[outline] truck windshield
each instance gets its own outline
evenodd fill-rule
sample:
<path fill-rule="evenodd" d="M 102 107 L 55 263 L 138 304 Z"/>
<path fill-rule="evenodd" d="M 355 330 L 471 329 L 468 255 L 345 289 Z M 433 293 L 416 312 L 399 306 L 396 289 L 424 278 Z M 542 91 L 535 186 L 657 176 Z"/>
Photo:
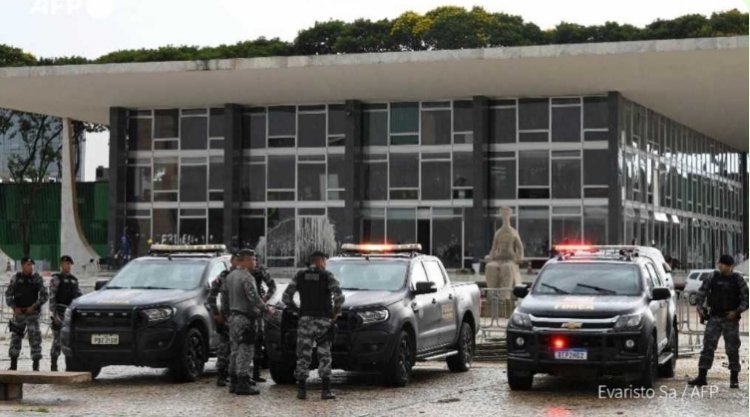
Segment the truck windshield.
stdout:
<path fill-rule="evenodd" d="M 328 262 L 327 269 L 332 272 L 340 283 L 342 289 L 381 291 L 396 291 L 403 288 L 405 282 L 408 263 L 400 261 L 379 261 L 357 260 L 337 261 L 333 260 Z"/>
<path fill-rule="evenodd" d="M 537 294 L 558 294 L 563 295 L 567 294 L 584 295 L 624 295 L 635 296 L 641 294 L 641 283 L 640 276 L 637 266 L 624 264 L 599 263 L 585 264 L 580 263 L 568 264 L 559 263 L 550 265 L 543 270 L 536 281 L 533 292 Z"/>
<path fill-rule="evenodd" d="M 107 284 L 106 288 L 113 289 L 176 289 L 187 290 L 199 287 L 206 264 L 205 260 L 164 260 L 131 261 Z"/>

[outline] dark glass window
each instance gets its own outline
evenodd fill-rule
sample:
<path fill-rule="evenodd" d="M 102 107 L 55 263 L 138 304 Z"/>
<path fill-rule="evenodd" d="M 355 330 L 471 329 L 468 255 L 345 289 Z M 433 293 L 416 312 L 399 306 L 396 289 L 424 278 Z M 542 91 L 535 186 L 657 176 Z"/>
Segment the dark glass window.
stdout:
<path fill-rule="evenodd" d="M 433 237 L 432 254 L 440 258 L 446 268 L 461 268 L 462 250 L 462 221 L 461 217 L 447 218 L 434 217 L 432 221 L 433 225 Z"/>
<path fill-rule="evenodd" d="M 584 97 L 584 128 L 608 128 L 608 106 L 607 97 Z"/>
<path fill-rule="evenodd" d="M 295 156 L 285 156 L 272 155 L 268 157 L 268 189 L 295 189 Z"/>
<path fill-rule="evenodd" d="M 326 147 L 326 117 L 325 113 L 303 113 L 299 115 L 299 124 L 298 147 Z"/>
<path fill-rule="evenodd" d="M 295 209 L 291 208 L 268 208 L 268 214 L 267 249 L 267 257 L 293 257 L 295 254 Z"/>
<path fill-rule="evenodd" d="M 548 252 L 550 248 L 549 235 L 549 209 L 546 207 L 522 207 L 519 208 L 518 223 L 518 233 L 523 236 L 524 250 L 525 257 L 548 257 Z"/>
<path fill-rule="evenodd" d="M 208 209 L 209 231 L 209 235 L 207 243 L 212 244 L 217 244 L 224 243 L 223 234 L 223 208 L 218 208 L 214 209 Z"/>
<path fill-rule="evenodd" d="M 422 145 L 442 145 L 451 143 L 451 110 L 433 110 L 431 111 L 422 111 L 421 140 Z"/>
<path fill-rule="evenodd" d="M 519 186 L 545 186 L 549 185 L 549 155 L 547 150 L 534 150 L 532 151 L 519 151 Z"/>
<path fill-rule="evenodd" d="M 206 201 L 207 181 L 207 168 L 205 165 L 199 166 L 187 165 L 183 165 L 181 169 L 180 196 L 180 200 L 185 202 Z"/>
<path fill-rule="evenodd" d="M 153 241 L 156 243 L 173 243 L 177 241 L 177 209 L 152 209 L 153 225 L 153 234 L 154 232 Z"/>
<path fill-rule="evenodd" d="M 294 106 L 277 106 L 268 108 L 268 132 L 269 136 L 294 136 L 296 133 L 296 110 Z"/>
<path fill-rule="evenodd" d="M 390 188 L 415 188 L 419 186 L 419 154 L 410 154 L 390 153 Z"/>
<path fill-rule="evenodd" d="M 183 117 L 181 120 L 181 149 L 186 150 L 207 149 L 207 144 L 208 138 L 207 134 L 208 125 L 206 117 Z"/>
<path fill-rule="evenodd" d="M 127 202 L 151 202 L 151 197 L 152 185 L 151 168 L 150 166 L 127 166 L 127 194 L 126 198 Z"/>
<path fill-rule="evenodd" d="M 152 236 L 150 228 L 151 228 L 151 218 L 127 218 L 126 223 L 128 234 L 131 240 L 132 252 L 137 256 L 142 256 L 146 254 L 150 246 L 148 241 Z"/>
<path fill-rule="evenodd" d="M 158 191 L 169 190 L 177 190 L 179 177 L 178 164 L 177 158 L 162 158 L 154 160 L 153 188 Z"/>
<path fill-rule="evenodd" d="M 473 171 L 474 167 L 473 160 L 473 153 L 469 152 L 453 152 L 453 181 L 452 183 L 454 187 L 469 187 L 473 186 Z"/>
<path fill-rule="evenodd" d="M 456 132 L 473 132 L 473 101 L 453 101 L 453 130 Z"/>
<path fill-rule="evenodd" d="M 299 175 L 298 188 L 298 200 L 303 201 L 319 201 L 324 199 L 325 193 L 326 168 L 325 164 L 303 164 L 298 164 Z"/>
<path fill-rule="evenodd" d="M 362 241 L 368 243 L 383 243 L 385 240 L 385 218 L 383 209 L 366 209 L 362 211 Z"/>
<path fill-rule="evenodd" d="M 180 221 L 180 236 L 183 242 L 188 242 L 192 244 L 202 244 L 206 243 L 206 229 L 207 223 L 205 218 L 182 218 Z"/>
<path fill-rule="evenodd" d="M 346 221 L 346 208 L 330 207 L 326 210 L 328 211 L 327 216 L 330 222 L 334 228 L 335 237 L 338 244 L 347 243 L 353 241 L 353 237 L 346 233 L 346 229 L 344 225 Z"/>
<path fill-rule="evenodd" d="M 223 157 L 211 157 L 210 161 L 209 172 L 209 188 L 213 190 L 224 190 L 224 166 L 225 166 Z"/>
<path fill-rule="evenodd" d="M 552 244 L 570 243 L 575 244 L 581 242 L 581 221 L 580 216 L 576 217 L 552 217 Z"/>
<path fill-rule="evenodd" d="M 585 132 L 584 133 L 584 140 L 587 141 L 608 141 L 609 139 L 609 131 L 587 131 Z"/>
<path fill-rule="evenodd" d="M 240 217 L 240 233 L 241 247 L 255 248 L 261 237 L 265 236 L 265 218 L 261 217 Z"/>
<path fill-rule="evenodd" d="M 245 114 L 242 118 L 243 128 L 242 126 L 243 134 L 243 148 L 247 149 L 250 148 L 259 149 L 266 148 L 266 114 L 264 113 Z"/>
<path fill-rule="evenodd" d="M 130 151 L 143 150 L 151 150 L 152 136 L 152 118 L 129 118 L 129 139 L 128 143 Z"/>
<path fill-rule="evenodd" d="M 581 107 L 552 107 L 552 125 L 551 140 L 554 142 L 581 142 Z"/>
<path fill-rule="evenodd" d="M 415 102 L 405 102 L 401 103 L 392 103 L 390 111 L 390 133 L 416 133 L 419 129 L 419 104 Z"/>
<path fill-rule="evenodd" d="M 390 243 L 411 243 L 416 241 L 416 210 L 412 209 L 387 209 L 387 241 Z"/>
<path fill-rule="evenodd" d="M 266 164 L 251 164 L 242 166 L 241 181 L 240 188 L 241 186 L 242 201 L 266 201 Z"/>
<path fill-rule="evenodd" d="M 209 137 L 224 137 L 224 108 L 211 108 L 210 111 L 210 128 Z"/>
<path fill-rule="evenodd" d="M 178 132 L 179 111 L 176 109 L 172 109 L 168 110 L 155 110 L 154 113 L 155 117 L 154 138 L 175 138 L 179 137 Z"/>
<path fill-rule="evenodd" d="M 549 129 L 549 104 L 548 99 L 544 98 L 545 99 L 519 99 L 519 130 L 545 129 Z"/>
<path fill-rule="evenodd" d="M 551 161 L 552 171 L 552 198 L 580 198 L 581 194 L 581 163 L 579 159 L 554 159 Z"/>
<path fill-rule="evenodd" d="M 384 162 L 379 162 L 377 163 L 365 163 L 365 188 L 364 192 L 365 200 L 383 200 L 387 199 L 387 164 Z"/>
<path fill-rule="evenodd" d="M 609 150 L 603 149 L 592 150 L 586 149 L 583 154 L 584 158 L 584 185 L 608 185 L 609 183 L 610 168 L 609 157 L 610 159 Z"/>
<path fill-rule="evenodd" d="M 516 143 L 516 108 L 494 108 L 496 109 L 491 109 L 490 126 L 491 143 Z"/>
<path fill-rule="evenodd" d="M 608 211 L 607 207 L 584 207 L 583 217 L 584 221 L 584 241 L 590 244 L 605 244 L 609 242 L 608 233 Z"/>
<path fill-rule="evenodd" d="M 346 124 L 345 105 L 328 105 L 328 135 L 342 135 L 346 133 Z"/>
<path fill-rule="evenodd" d="M 367 111 L 363 113 L 363 118 L 364 146 L 384 146 L 388 144 L 387 123 L 387 112 L 383 111 Z"/>
<path fill-rule="evenodd" d="M 512 160 L 501 160 L 497 161 L 489 161 L 490 177 L 490 198 L 495 199 L 516 199 L 516 161 Z"/>
<path fill-rule="evenodd" d="M 421 187 L 423 200 L 446 200 L 451 198 L 450 171 L 450 162 L 446 161 L 423 161 L 421 169 L 422 181 Z"/>

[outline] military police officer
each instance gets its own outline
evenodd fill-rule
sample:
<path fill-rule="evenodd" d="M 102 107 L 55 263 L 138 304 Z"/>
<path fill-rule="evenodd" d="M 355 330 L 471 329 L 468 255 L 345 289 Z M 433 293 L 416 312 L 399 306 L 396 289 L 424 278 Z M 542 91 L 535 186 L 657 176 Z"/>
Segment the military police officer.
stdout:
<path fill-rule="evenodd" d="M 216 365 L 218 374 L 217 381 L 217 386 L 222 387 L 226 386 L 226 381 L 228 377 L 228 370 L 230 351 L 230 346 L 229 329 L 226 322 L 226 317 L 223 316 L 219 310 L 217 300 L 224 282 L 229 273 L 237 268 L 237 258 L 236 253 L 232 253 L 230 260 L 230 269 L 221 272 L 211 284 L 208 300 L 209 307 L 214 319 L 218 336 L 217 357 Z"/>
<path fill-rule="evenodd" d="M 285 304 L 290 306 L 294 305 L 293 298 L 295 292 L 299 292 L 300 297 L 299 316 L 297 335 L 297 364 L 295 374 L 298 384 L 297 399 L 306 399 L 306 381 L 309 375 L 313 344 L 317 344 L 317 351 L 319 363 L 318 373 L 322 380 L 321 399 L 335 399 L 335 395 L 330 391 L 330 381 L 332 360 L 331 353 L 331 347 L 333 340 L 335 318 L 340 312 L 344 299 L 339 283 L 330 271 L 325 270 L 328 256 L 322 252 L 316 251 L 311 256 L 311 263 L 310 267 L 297 273 L 284 291 L 282 300 Z"/>
<path fill-rule="evenodd" d="M 702 321 L 707 319 L 704 336 L 703 347 L 699 361 L 699 375 L 687 383 L 691 385 L 703 386 L 707 384 L 706 378 L 708 370 L 711 368 L 719 338 L 723 335 L 727 355 L 729 360 L 730 378 L 730 388 L 739 388 L 738 375 L 740 370 L 739 353 L 740 342 L 739 329 L 740 314 L 748 309 L 748 286 L 744 279 L 738 274 L 733 272 L 734 259 L 728 255 L 721 255 L 719 262 L 719 270 L 703 281 L 698 293 L 697 300 L 698 312 Z"/>
<path fill-rule="evenodd" d="M 261 265 L 257 265 L 250 273 L 255 279 L 256 287 L 260 296 L 265 303 L 276 293 L 276 286 L 275 282 L 265 267 Z M 264 320 L 258 320 L 258 325 L 255 344 L 252 379 L 256 382 L 267 382 L 260 375 L 262 363 L 262 348 L 263 344 L 264 324 Z M 264 289 L 264 284 L 267 289 Z"/>
<path fill-rule="evenodd" d="M 72 257 L 65 255 L 60 258 L 60 263 L 61 271 L 53 275 L 50 282 L 49 297 L 49 308 L 53 338 L 50 354 L 51 362 L 51 371 L 58 371 L 57 360 L 61 353 L 60 338 L 60 331 L 65 311 L 72 301 L 82 295 L 79 286 L 77 278 L 71 274 L 71 270 L 73 263 Z"/>
<path fill-rule="evenodd" d="M 255 251 L 244 249 L 238 252 L 237 257 L 238 267 L 227 276 L 221 288 L 221 305 L 222 314 L 228 318 L 231 349 L 229 368 L 230 376 L 230 391 L 238 395 L 256 395 L 260 393 L 250 379 L 250 374 L 254 353 L 255 338 L 258 320 L 262 319 L 262 314 L 265 309 L 265 305 L 258 293 L 254 279 L 250 272 L 256 265 Z"/>
<path fill-rule="evenodd" d="M 17 360 L 21 350 L 24 332 L 28 330 L 28 338 L 31 350 L 34 371 L 39 371 L 39 362 L 42 357 L 41 342 L 41 333 L 39 327 L 39 314 L 41 307 L 48 299 L 48 293 L 42 277 L 34 272 L 35 261 L 29 257 L 22 257 L 21 262 L 22 270 L 12 277 L 5 293 L 6 305 L 13 309 L 13 315 L 9 323 L 9 329 L 11 333 L 11 339 L 9 354 L 11 361 L 10 370 L 17 370 Z"/>

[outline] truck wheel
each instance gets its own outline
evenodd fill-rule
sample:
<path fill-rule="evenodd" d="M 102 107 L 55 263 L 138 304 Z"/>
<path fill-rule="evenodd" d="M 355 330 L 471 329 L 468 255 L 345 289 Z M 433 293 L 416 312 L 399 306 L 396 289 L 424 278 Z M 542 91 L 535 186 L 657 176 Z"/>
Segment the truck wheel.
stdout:
<path fill-rule="evenodd" d="M 664 364 L 659 366 L 659 370 L 658 374 L 662 377 L 670 378 L 674 377 L 679 345 L 678 342 L 678 329 L 674 325 L 670 337 L 669 344 L 666 350 L 674 355 L 672 357 L 668 362 Z"/>
<path fill-rule="evenodd" d="M 507 380 L 511 390 L 516 391 L 526 391 L 531 389 L 533 382 L 533 374 L 523 375 L 519 375 L 513 368 L 509 366 L 507 373 Z"/>
<path fill-rule="evenodd" d="M 197 328 L 192 327 L 187 332 L 184 339 L 182 349 L 179 358 L 172 369 L 175 379 L 180 382 L 195 382 L 201 375 L 203 371 L 207 355 L 206 356 L 205 345 L 203 335 Z"/>
<path fill-rule="evenodd" d="M 465 372 L 470 369 L 473 359 L 474 346 L 475 342 L 472 332 L 471 326 L 467 323 L 463 322 L 460 329 L 459 337 L 457 346 L 458 354 L 446 358 L 446 360 L 449 370 L 453 372 Z"/>
<path fill-rule="evenodd" d="M 101 370 L 101 366 L 93 366 L 87 365 L 82 362 L 66 356 L 65 359 L 66 371 L 71 372 L 87 372 L 91 373 L 92 380 L 96 378 L 99 374 Z"/>
<path fill-rule="evenodd" d="M 693 292 L 691 292 L 688 297 L 688 301 L 690 305 L 696 305 L 697 303 L 697 293 Z"/>
<path fill-rule="evenodd" d="M 647 348 L 647 352 L 641 375 L 637 382 L 638 385 L 644 388 L 653 388 L 658 376 L 658 356 L 656 343 L 653 337 L 651 337 Z"/>
<path fill-rule="evenodd" d="M 397 387 L 403 387 L 407 385 L 410 379 L 411 369 L 414 362 L 413 355 L 413 351 L 409 335 L 406 331 L 402 330 L 392 356 L 388 363 L 386 364 L 385 377 L 388 384 Z"/>
<path fill-rule="evenodd" d="M 296 380 L 294 374 L 295 369 L 295 365 L 282 362 L 270 362 L 269 367 L 271 377 L 276 384 L 284 385 L 288 385 L 295 384 Z"/>

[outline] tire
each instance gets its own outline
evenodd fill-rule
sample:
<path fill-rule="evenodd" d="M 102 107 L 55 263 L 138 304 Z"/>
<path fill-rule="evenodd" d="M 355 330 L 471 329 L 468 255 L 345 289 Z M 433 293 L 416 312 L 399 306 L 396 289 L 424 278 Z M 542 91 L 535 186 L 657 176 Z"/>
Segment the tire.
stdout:
<path fill-rule="evenodd" d="M 206 347 L 203 334 L 196 327 L 190 327 L 185 335 L 180 355 L 172 369 L 176 381 L 181 382 L 194 382 L 202 375 L 207 356 Z"/>
<path fill-rule="evenodd" d="M 507 380 L 511 390 L 516 391 L 526 391 L 530 390 L 533 384 L 533 374 L 525 375 L 520 375 L 510 366 L 508 366 L 507 376 Z"/>
<path fill-rule="evenodd" d="M 464 321 L 461 326 L 457 346 L 458 354 L 446 358 L 446 360 L 448 367 L 451 372 L 466 372 L 470 369 L 473 359 L 475 343 L 471 326 Z"/>
<path fill-rule="evenodd" d="M 697 293 L 693 292 L 691 292 L 688 297 L 688 301 L 690 305 L 694 305 L 693 306 L 697 304 Z"/>
<path fill-rule="evenodd" d="M 385 366 L 384 376 L 388 385 L 399 387 L 403 387 L 408 385 L 410 379 L 412 367 L 414 363 L 414 351 L 409 334 L 406 331 L 402 330 L 399 335 L 397 343 L 391 358 Z"/>
<path fill-rule="evenodd" d="M 282 362 L 269 362 L 269 368 L 272 380 L 277 384 L 284 385 L 292 385 L 296 383 L 294 374 L 295 370 L 295 365 Z"/>
<path fill-rule="evenodd" d="M 656 343 L 653 337 L 651 337 L 648 344 L 646 357 L 643 370 L 640 377 L 636 384 L 646 389 L 653 388 L 658 376 L 658 356 Z"/>
<path fill-rule="evenodd" d="M 87 372 L 91 373 L 92 381 L 99 375 L 101 370 L 101 366 L 88 365 L 82 362 L 72 358 L 65 356 L 66 371 L 71 372 Z"/>
<path fill-rule="evenodd" d="M 660 377 L 670 378 L 674 377 L 677 358 L 678 356 L 678 351 L 679 343 L 678 339 L 679 335 L 676 327 L 674 325 L 670 336 L 669 345 L 667 351 L 673 353 L 672 359 L 666 363 L 659 366 L 658 373 Z"/>

